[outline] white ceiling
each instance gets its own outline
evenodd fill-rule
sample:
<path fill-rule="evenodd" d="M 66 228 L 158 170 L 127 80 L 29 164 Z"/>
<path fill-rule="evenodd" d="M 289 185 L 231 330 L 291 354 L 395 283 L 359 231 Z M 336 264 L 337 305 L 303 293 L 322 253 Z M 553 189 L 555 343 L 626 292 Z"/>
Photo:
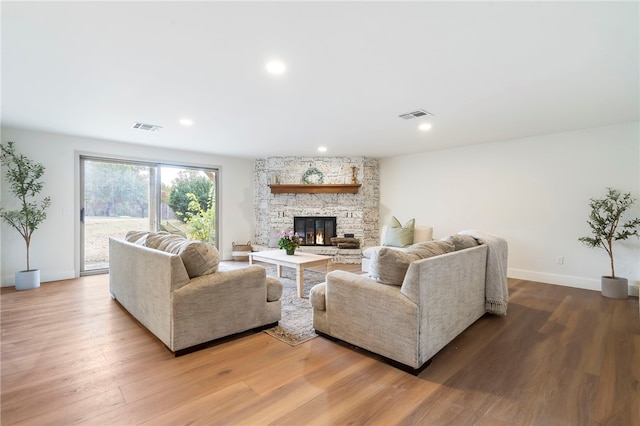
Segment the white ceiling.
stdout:
<path fill-rule="evenodd" d="M 2 2 L 2 125 L 250 158 L 293 155 L 317 155 L 317 146 L 326 145 L 328 156 L 363 155 L 380 157 L 559 132 L 637 120 L 640 116 L 639 2 L 144 2 Z M 403 120 L 397 116 L 421 108 L 433 112 L 431 132 L 417 131 L 421 119 Z M 287 72 L 277 78 L 265 72 L 265 63 L 274 57 L 287 63 Z M 164 126 L 159 132 L 151 133 L 130 128 L 136 121 Z M 191 127 L 181 126 L 178 121 L 186 116 L 195 122 Z"/>

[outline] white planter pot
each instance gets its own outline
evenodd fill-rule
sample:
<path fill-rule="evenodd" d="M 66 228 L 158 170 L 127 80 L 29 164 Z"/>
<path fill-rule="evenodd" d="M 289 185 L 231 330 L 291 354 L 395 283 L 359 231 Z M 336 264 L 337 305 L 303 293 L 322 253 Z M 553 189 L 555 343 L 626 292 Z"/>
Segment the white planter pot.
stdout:
<path fill-rule="evenodd" d="M 15 286 L 16 290 L 27 290 L 36 288 L 40 287 L 40 273 L 39 269 L 35 269 L 37 270 L 21 271 L 15 273 Z"/>
<path fill-rule="evenodd" d="M 601 292 L 603 296 L 611 298 L 624 299 L 628 299 L 628 279 L 619 277 L 613 278 L 605 276 L 601 276 L 601 282 L 602 288 Z"/>

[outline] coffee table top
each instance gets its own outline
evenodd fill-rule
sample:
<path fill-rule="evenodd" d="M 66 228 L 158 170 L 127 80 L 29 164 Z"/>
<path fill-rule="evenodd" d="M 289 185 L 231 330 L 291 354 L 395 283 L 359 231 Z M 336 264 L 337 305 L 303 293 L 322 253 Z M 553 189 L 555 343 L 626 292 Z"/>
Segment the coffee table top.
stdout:
<path fill-rule="evenodd" d="M 270 250 L 266 251 L 253 252 L 248 254 L 257 260 L 265 259 L 296 264 L 302 264 L 326 260 L 332 260 L 331 256 L 318 255 L 309 253 L 305 253 L 297 251 L 294 255 L 287 255 L 285 250 Z"/>

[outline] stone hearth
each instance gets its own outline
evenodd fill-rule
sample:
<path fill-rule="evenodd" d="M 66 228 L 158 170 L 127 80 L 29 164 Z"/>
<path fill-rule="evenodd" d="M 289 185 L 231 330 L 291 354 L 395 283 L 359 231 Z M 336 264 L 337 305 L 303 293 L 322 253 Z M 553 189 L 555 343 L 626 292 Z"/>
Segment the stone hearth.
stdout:
<path fill-rule="evenodd" d="M 361 248 L 377 244 L 378 237 L 379 195 L 379 163 L 377 159 L 365 157 L 272 157 L 255 161 L 255 206 L 256 228 L 255 241 L 257 246 L 267 247 L 271 230 L 292 230 L 295 216 L 336 216 L 336 235 L 341 238 L 345 233 L 352 234 L 361 241 Z M 281 184 L 300 184 L 306 171 L 313 167 L 323 173 L 325 184 L 345 184 L 352 183 L 352 166 L 356 167 L 356 180 L 361 186 L 357 194 L 331 193 L 310 194 L 304 193 L 294 193 L 272 194 L 268 185 L 276 180 Z M 334 246 L 305 246 L 298 249 L 305 252 L 334 256 L 333 261 L 339 263 L 361 263 L 361 249 L 339 249 Z"/>

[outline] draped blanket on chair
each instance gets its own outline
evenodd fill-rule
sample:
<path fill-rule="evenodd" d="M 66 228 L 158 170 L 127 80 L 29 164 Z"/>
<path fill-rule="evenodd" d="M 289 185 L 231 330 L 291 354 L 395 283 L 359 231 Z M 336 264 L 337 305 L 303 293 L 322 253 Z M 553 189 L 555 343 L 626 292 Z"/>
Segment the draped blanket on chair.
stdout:
<path fill-rule="evenodd" d="M 479 231 L 471 230 L 458 232 L 459 234 L 473 237 L 481 244 L 487 245 L 488 251 L 485 284 L 485 308 L 487 312 L 499 315 L 506 315 L 508 304 L 507 263 L 508 255 L 508 245 L 506 240 L 502 238 Z"/>

